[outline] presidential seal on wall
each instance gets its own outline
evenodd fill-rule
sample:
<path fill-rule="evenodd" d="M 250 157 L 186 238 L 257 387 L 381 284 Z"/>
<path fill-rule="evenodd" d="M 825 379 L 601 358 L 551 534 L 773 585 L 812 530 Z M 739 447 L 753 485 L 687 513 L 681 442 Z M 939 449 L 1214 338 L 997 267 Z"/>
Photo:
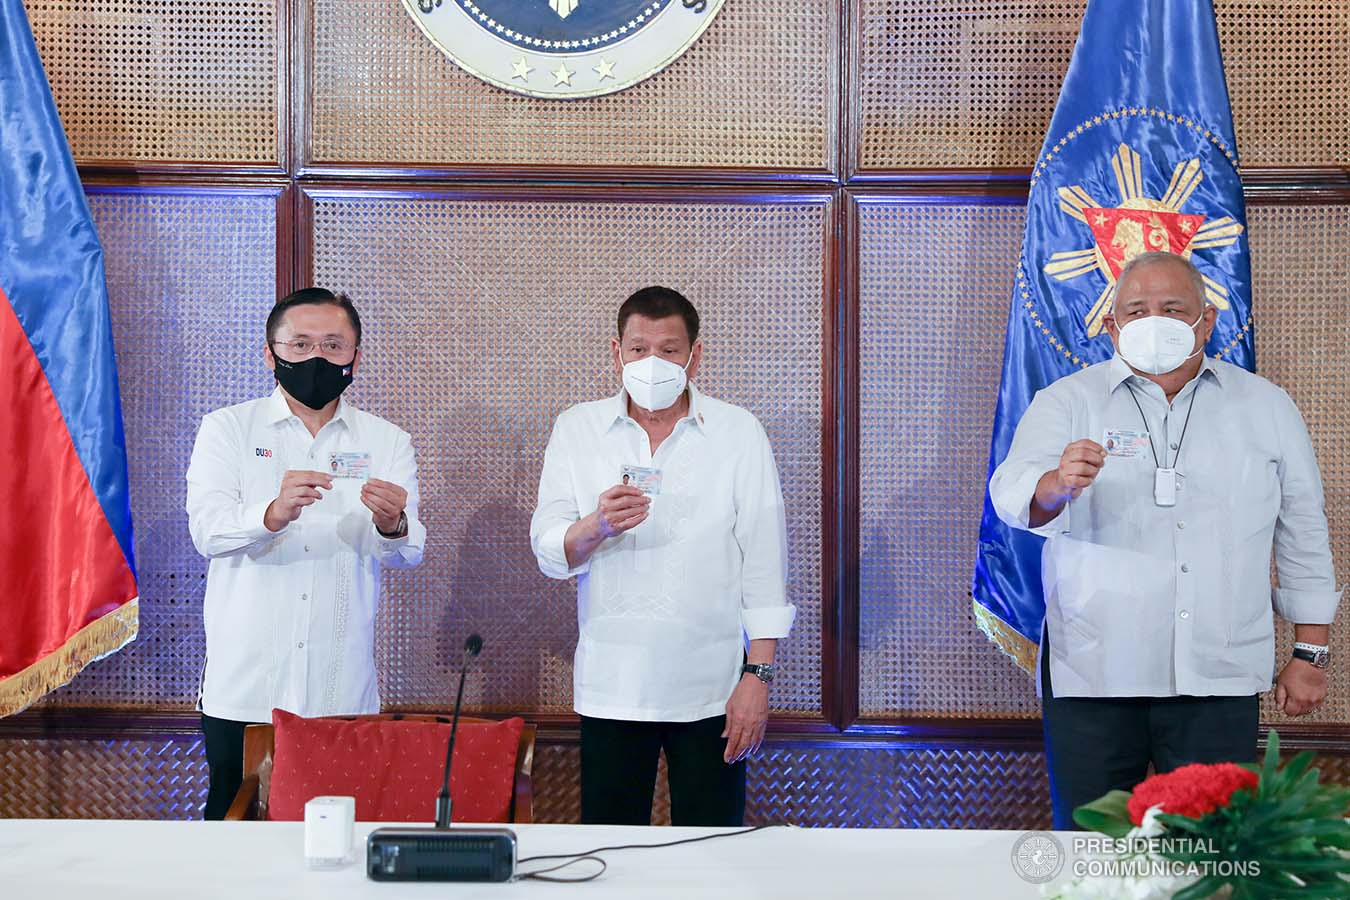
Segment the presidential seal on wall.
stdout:
<path fill-rule="evenodd" d="M 535 97 L 561 99 L 597 96 L 625 89 L 653 75 L 674 61 L 707 29 L 724 0 L 402 0 L 422 32 L 460 67 L 497 87 Z"/>

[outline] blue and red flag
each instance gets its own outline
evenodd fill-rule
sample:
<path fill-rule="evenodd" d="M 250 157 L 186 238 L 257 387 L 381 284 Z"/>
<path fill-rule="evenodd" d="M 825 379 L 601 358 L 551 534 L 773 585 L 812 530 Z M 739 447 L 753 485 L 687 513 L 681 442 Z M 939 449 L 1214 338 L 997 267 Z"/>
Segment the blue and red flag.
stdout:
<path fill-rule="evenodd" d="M 138 633 L 138 601 L 124 436 L 101 248 L 21 0 L 0 0 L 0 493 L 4 506 L 0 516 L 0 717 L 17 712 L 76 676 L 87 664 L 122 647 Z"/>
<path fill-rule="evenodd" d="M 1163 250 L 1189 257 L 1206 278 L 1207 300 L 1220 311 L 1206 352 L 1252 370 L 1254 365 L 1249 264 L 1244 205 L 1233 126 L 1212 0 L 1090 0 L 1051 124 L 1032 172 L 1024 239 L 1011 302 L 1002 375 L 990 451 L 990 473 L 1006 456 L 1015 428 L 1036 392 L 1064 375 L 1111 357 L 1114 351 L 1101 319 L 1110 309 L 1117 276 L 1126 261 L 1144 251 Z M 986 493 L 973 587 L 974 614 L 981 629 L 1030 673 L 1033 669 L 1045 611 L 1040 568 L 1042 538 L 1007 527 L 996 515 Z"/>

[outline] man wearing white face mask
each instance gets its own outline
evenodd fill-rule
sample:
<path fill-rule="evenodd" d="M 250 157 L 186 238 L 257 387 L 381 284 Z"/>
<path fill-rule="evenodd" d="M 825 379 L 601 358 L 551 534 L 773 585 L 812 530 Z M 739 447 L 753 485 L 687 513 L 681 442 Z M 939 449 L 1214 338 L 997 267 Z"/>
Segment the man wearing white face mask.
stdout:
<path fill-rule="evenodd" d="M 764 740 L 777 639 L 787 636 L 796 611 L 786 600 L 786 530 L 779 476 L 767 436 L 752 413 L 702 394 L 691 384 L 702 358 L 698 313 L 684 296 L 666 287 L 640 289 L 622 304 L 609 352 L 624 387 L 616 397 L 575 405 L 557 418 L 546 452 L 530 539 L 542 572 L 553 578 L 577 577 L 579 637 L 575 658 L 574 705 L 581 718 L 581 815 L 587 824 L 649 824 L 659 753 L 667 757 L 673 824 L 696 826 L 740 826 L 745 804 L 745 760 Z"/>
<path fill-rule="evenodd" d="M 1317 464 L 1303 420 L 1287 393 L 1265 379 L 1203 353 L 1218 311 L 1204 303 L 1204 280 L 1189 261 L 1168 253 L 1146 253 L 1131 260 L 1121 271 L 1108 327 L 1117 356 L 1064 378 L 1038 393 L 1019 424 L 1009 454 L 989 483 L 993 505 L 1004 522 L 1047 537 L 1042 557 L 1046 620 L 1040 655 L 1040 690 L 1056 828 L 1072 828 L 1072 809 L 1115 789 L 1131 789 L 1151 764 L 1160 772 L 1193 762 L 1250 761 L 1256 756 L 1259 693 L 1270 689 L 1275 668 L 1273 611 L 1294 624 L 1296 647 L 1275 678 L 1275 703 L 1286 715 L 1301 716 L 1319 707 L 1326 697 L 1329 625 L 1339 604 Z M 1271 590 L 1269 569 L 1273 550 L 1280 587 Z"/>

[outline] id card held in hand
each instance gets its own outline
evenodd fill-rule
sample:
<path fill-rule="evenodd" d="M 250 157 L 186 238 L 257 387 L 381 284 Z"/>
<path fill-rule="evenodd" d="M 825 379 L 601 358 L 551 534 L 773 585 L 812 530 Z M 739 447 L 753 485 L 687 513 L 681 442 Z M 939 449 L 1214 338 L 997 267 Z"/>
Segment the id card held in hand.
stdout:
<path fill-rule="evenodd" d="M 354 479 L 364 481 L 370 478 L 371 454 L 367 452 L 334 452 L 330 454 L 329 474 L 334 478 Z"/>
<path fill-rule="evenodd" d="M 1119 429 L 1105 429 L 1102 444 L 1108 456 L 1122 458 L 1133 458 L 1150 455 L 1151 451 L 1148 432 L 1142 431 Z"/>
<path fill-rule="evenodd" d="M 638 488 L 644 494 L 650 496 L 660 495 L 662 473 L 660 469 L 642 467 L 630 465 L 623 465 L 621 469 L 621 476 L 620 483 Z"/>

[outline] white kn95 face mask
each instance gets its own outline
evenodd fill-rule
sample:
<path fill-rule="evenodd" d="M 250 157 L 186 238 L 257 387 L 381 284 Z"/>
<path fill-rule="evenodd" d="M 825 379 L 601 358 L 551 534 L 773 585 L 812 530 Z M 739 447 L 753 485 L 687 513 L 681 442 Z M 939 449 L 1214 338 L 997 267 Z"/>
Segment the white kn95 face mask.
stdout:
<path fill-rule="evenodd" d="M 651 355 L 624 365 L 622 371 L 623 386 L 634 403 L 646 410 L 655 412 L 669 408 L 683 392 L 687 384 L 687 368 L 692 359 L 692 350 L 690 360 L 682 367 L 656 355 Z"/>
<path fill-rule="evenodd" d="M 1203 348 L 1193 351 L 1195 340 L 1195 329 L 1203 318 L 1203 310 L 1201 316 L 1191 325 L 1167 316 L 1149 316 L 1131 321 L 1119 329 L 1118 352 L 1127 363 L 1138 371 L 1155 375 L 1161 375 L 1175 370 L 1190 358 L 1203 352 Z"/>

